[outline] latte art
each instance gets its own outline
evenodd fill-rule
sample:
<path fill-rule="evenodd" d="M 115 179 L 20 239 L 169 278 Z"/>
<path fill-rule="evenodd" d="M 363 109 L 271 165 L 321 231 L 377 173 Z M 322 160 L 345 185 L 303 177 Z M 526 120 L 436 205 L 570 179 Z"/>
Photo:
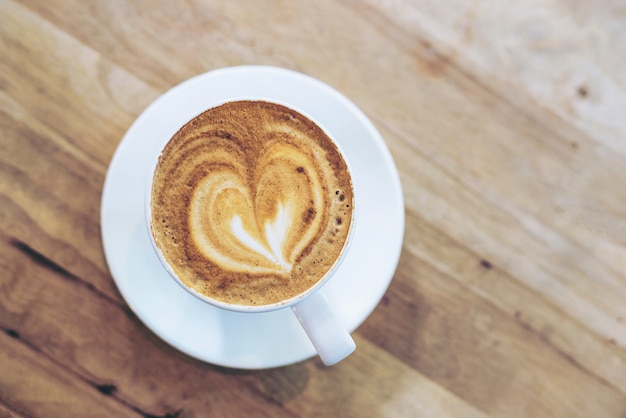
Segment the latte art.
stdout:
<path fill-rule="evenodd" d="M 276 138 L 266 144 L 263 154 L 256 164 L 255 173 L 249 183 L 243 156 L 236 152 L 219 149 L 218 158 L 224 158 L 224 152 L 229 153 L 229 159 L 233 164 L 227 167 L 217 167 L 196 186 L 190 202 L 189 224 L 192 238 L 198 249 L 210 260 L 226 270 L 253 273 L 285 275 L 291 272 L 296 259 L 319 232 L 324 211 L 322 182 L 316 171 L 325 168 L 316 166 L 317 162 L 280 138 Z M 210 152 L 206 152 L 204 159 L 214 160 Z"/>
<path fill-rule="evenodd" d="M 176 133 L 161 154 L 153 182 L 151 202 L 152 216 L 151 225 L 156 244 L 172 269 L 185 284 L 210 297 L 233 304 L 262 305 L 288 299 L 306 290 L 324 277 L 342 251 L 352 219 L 352 185 L 345 162 L 334 144 L 318 126 L 297 112 L 281 105 L 258 101 L 238 101 L 225 104 L 207 111 L 193 119 Z"/>

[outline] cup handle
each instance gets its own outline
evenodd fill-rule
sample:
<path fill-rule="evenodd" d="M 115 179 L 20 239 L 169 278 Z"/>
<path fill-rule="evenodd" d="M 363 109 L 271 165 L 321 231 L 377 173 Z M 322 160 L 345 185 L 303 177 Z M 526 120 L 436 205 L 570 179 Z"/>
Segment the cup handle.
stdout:
<path fill-rule="evenodd" d="M 335 316 L 323 292 L 324 291 L 317 291 L 296 305 L 292 306 L 292 309 L 318 353 L 323 363 L 328 366 L 333 365 L 344 359 L 354 351 L 356 347 L 355 343 L 349 332 L 343 328 Z"/>

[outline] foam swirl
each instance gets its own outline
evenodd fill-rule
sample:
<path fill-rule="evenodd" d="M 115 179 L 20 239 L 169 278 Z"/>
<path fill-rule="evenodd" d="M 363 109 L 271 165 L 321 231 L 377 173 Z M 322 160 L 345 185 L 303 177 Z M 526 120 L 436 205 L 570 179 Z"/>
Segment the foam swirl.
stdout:
<path fill-rule="evenodd" d="M 317 281 L 334 262 L 343 246 L 351 218 L 352 189 L 347 167 L 334 145 L 316 125 L 301 115 L 285 107 L 265 102 L 231 102 L 203 113 L 184 126 L 170 141 L 161 155 L 154 179 L 152 193 L 152 229 L 155 240 L 168 262 L 185 283 L 211 296 L 220 299 L 232 299 L 237 292 L 235 303 L 260 304 L 285 298 L 285 288 L 296 294 Z M 252 279 L 258 296 L 242 295 L 242 286 L 236 282 L 247 282 L 249 288 Z M 258 294 L 261 286 L 265 295 L 259 299 Z"/>
<path fill-rule="evenodd" d="M 298 256 L 318 233 L 325 213 L 322 184 L 316 172 L 320 167 L 311 155 L 304 154 L 297 148 L 283 142 L 278 138 L 266 144 L 256 166 L 250 183 L 246 175 L 245 162 L 239 152 L 232 152 L 228 157 L 232 164 L 211 171 L 196 186 L 190 202 L 189 221 L 192 238 L 197 247 L 207 258 L 226 270 L 250 273 L 273 273 L 284 276 L 290 272 Z M 205 160 L 215 160 L 210 151 L 204 154 Z M 223 150 L 219 150 L 219 160 L 224 158 Z"/>

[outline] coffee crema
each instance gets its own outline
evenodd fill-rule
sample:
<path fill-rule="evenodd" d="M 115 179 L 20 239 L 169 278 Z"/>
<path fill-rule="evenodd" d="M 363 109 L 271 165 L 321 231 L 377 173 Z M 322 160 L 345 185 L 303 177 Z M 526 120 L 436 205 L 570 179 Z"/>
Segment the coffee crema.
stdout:
<path fill-rule="evenodd" d="M 155 242 L 171 269 L 186 285 L 211 298 L 235 305 L 265 305 L 287 300 L 307 290 L 324 277 L 341 254 L 352 222 L 353 206 L 353 188 L 347 165 L 333 142 L 319 126 L 293 109 L 271 102 L 246 100 L 229 102 L 208 110 L 192 119 L 175 134 L 162 151 L 154 175 L 151 192 L 151 229 Z"/>

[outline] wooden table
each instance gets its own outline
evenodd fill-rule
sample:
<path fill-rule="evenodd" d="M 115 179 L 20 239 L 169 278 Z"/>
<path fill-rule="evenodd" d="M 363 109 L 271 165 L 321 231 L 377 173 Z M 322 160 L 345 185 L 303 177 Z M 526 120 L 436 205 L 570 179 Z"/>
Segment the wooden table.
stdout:
<path fill-rule="evenodd" d="M 195 1 L 180 2 L 0 0 L 0 330 L 0 416 L 19 417 L 481 417 L 626 417 L 626 3 L 621 1 L 553 0 L 516 1 L 472 0 L 245 2 Z M 177 83 L 208 70 L 240 64 L 265 64 L 297 70 L 329 83 L 355 102 L 374 122 L 388 145 L 400 172 L 406 204 L 406 235 L 398 269 L 382 302 L 356 332 L 357 352 L 330 369 L 314 359 L 287 367 L 258 371 L 224 369 L 195 360 L 167 345 L 134 316 L 121 297 L 104 261 L 98 211 L 108 163 L 126 130 L 147 105 Z"/>

